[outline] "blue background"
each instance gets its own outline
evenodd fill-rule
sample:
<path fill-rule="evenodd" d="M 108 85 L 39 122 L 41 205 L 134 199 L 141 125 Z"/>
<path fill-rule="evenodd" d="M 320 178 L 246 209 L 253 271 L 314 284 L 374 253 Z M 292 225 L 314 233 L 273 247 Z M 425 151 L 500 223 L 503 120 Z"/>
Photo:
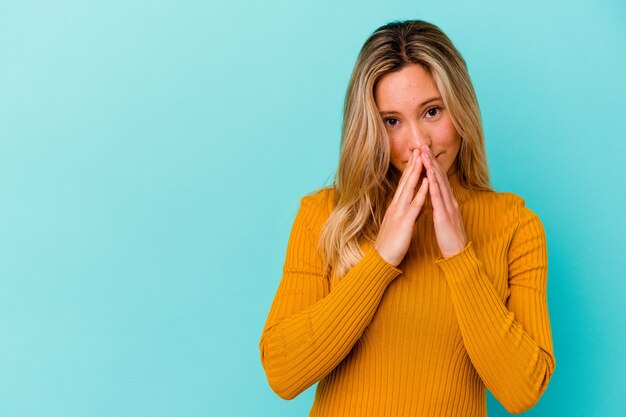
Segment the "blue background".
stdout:
<path fill-rule="evenodd" d="M 301 196 L 331 181 L 338 157 L 343 97 L 359 48 L 375 28 L 393 19 L 421 18 L 439 25 L 450 37 L 466 59 L 481 107 L 493 184 L 497 190 L 518 193 L 543 221 L 549 244 L 549 304 L 557 364 L 549 389 L 528 416 L 623 416 L 626 411 L 625 361 L 624 182 L 625 129 L 626 5 L 623 1 L 343 1 L 312 2 L 90 1 L 0 1 L 0 416 L 307 416 L 315 388 L 288 402 L 271 392 L 260 363 L 258 341 L 280 277 L 288 236 Z M 509 415 L 489 393 L 490 417 Z"/>

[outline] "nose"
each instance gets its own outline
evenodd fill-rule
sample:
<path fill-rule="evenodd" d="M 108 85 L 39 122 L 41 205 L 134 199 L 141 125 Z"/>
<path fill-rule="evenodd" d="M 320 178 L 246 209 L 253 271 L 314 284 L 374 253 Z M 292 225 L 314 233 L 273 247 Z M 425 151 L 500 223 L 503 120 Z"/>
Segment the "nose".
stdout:
<path fill-rule="evenodd" d="M 418 125 L 413 125 L 409 130 L 407 140 L 407 145 L 412 153 L 415 148 L 421 151 L 421 147 L 425 144 L 430 148 L 432 144 L 431 140 L 430 135 L 424 128 Z"/>

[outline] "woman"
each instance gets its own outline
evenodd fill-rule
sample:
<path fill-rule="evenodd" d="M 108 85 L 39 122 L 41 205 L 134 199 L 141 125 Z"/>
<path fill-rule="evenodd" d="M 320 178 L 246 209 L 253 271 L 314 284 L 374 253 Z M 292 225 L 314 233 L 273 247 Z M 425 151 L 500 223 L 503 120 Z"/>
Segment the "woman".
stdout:
<path fill-rule="evenodd" d="M 547 303 L 547 246 L 542 222 L 516 194 L 491 190 L 479 108 L 464 60 L 440 28 L 420 20 L 388 23 L 376 30 L 364 44 L 351 77 L 345 103 L 340 160 L 334 184 L 302 197 L 289 239 L 283 273 L 260 340 L 261 361 L 272 389 L 284 399 L 291 399 L 319 380 L 310 416 L 487 416 L 485 388 L 510 412 L 519 413 L 531 408 L 544 393 L 555 367 Z"/>

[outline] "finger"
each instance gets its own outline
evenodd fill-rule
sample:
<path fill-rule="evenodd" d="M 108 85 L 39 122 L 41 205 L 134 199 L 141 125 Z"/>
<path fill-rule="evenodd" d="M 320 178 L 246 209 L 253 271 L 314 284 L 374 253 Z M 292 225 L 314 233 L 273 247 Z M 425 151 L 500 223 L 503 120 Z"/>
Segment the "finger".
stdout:
<path fill-rule="evenodd" d="M 397 203 L 401 201 L 406 201 L 403 197 L 407 189 L 413 190 L 416 184 L 407 184 L 415 174 L 415 170 L 420 171 L 417 173 L 418 177 L 421 170 L 421 159 L 419 162 L 420 167 L 416 167 L 416 162 L 419 157 L 416 155 L 416 151 L 412 151 L 411 157 L 406 166 L 401 178 L 393 199 L 393 203 Z"/>
<path fill-rule="evenodd" d="M 447 178 L 447 175 L 444 175 L 443 170 L 430 151 L 429 149 L 426 154 L 428 163 L 432 166 L 433 172 L 437 180 L 438 189 L 443 200 L 444 204 L 447 209 L 453 209 L 454 207 L 453 201 L 455 200 L 452 190 Z"/>
<path fill-rule="evenodd" d="M 442 180 L 442 182 L 445 186 L 445 190 L 446 190 L 449 197 L 449 201 L 452 202 L 456 201 L 456 198 L 453 192 L 453 190 L 447 174 L 443 169 L 441 165 L 437 159 L 433 157 L 432 160 L 435 167 L 439 172 L 440 175 L 439 175 Z"/>
<path fill-rule="evenodd" d="M 416 218 L 423 206 L 426 198 L 428 187 L 428 179 L 424 178 L 416 195 L 411 203 L 411 207 L 413 210 L 413 214 Z"/>
<path fill-rule="evenodd" d="M 403 189 L 406 178 L 409 174 L 411 166 L 411 162 L 414 158 L 413 154 L 412 154 L 409 161 L 402 174 L 397 186 L 391 202 L 390 204 L 396 204 L 399 198 L 402 189 Z"/>
<path fill-rule="evenodd" d="M 434 171 L 434 168 L 430 159 L 427 154 L 424 157 L 426 161 L 427 175 L 428 180 L 429 184 L 429 188 L 433 209 L 439 211 L 446 211 L 446 207 L 445 202 L 442 195 L 441 187 Z"/>
<path fill-rule="evenodd" d="M 405 182 L 405 186 L 400 197 L 399 201 L 408 206 L 411 202 L 411 201 L 415 196 L 415 192 L 421 173 L 423 169 L 423 164 L 421 158 L 417 157 L 412 163 L 414 166 L 412 171 L 410 175 Z"/>

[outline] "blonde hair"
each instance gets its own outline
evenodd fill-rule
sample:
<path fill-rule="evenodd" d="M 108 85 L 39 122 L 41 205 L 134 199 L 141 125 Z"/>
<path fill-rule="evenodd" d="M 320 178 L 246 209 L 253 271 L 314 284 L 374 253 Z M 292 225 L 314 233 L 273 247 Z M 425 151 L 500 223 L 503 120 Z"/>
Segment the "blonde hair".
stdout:
<path fill-rule="evenodd" d="M 331 279 L 341 279 L 364 255 L 360 241 L 375 242 L 386 208 L 394 193 L 401 174 L 390 162 L 389 138 L 374 99 L 374 89 L 377 82 L 385 75 L 413 64 L 421 64 L 433 78 L 456 129 L 462 139 L 456 162 L 461 185 L 469 189 L 493 191 L 490 184 L 479 105 L 464 60 L 451 41 L 436 25 L 420 20 L 393 21 L 378 28 L 365 42 L 359 54 L 351 76 L 345 97 L 339 162 L 332 187 L 334 191 L 334 209 L 322 228 L 318 243 L 318 249 L 328 272 L 332 270 Z"/>

